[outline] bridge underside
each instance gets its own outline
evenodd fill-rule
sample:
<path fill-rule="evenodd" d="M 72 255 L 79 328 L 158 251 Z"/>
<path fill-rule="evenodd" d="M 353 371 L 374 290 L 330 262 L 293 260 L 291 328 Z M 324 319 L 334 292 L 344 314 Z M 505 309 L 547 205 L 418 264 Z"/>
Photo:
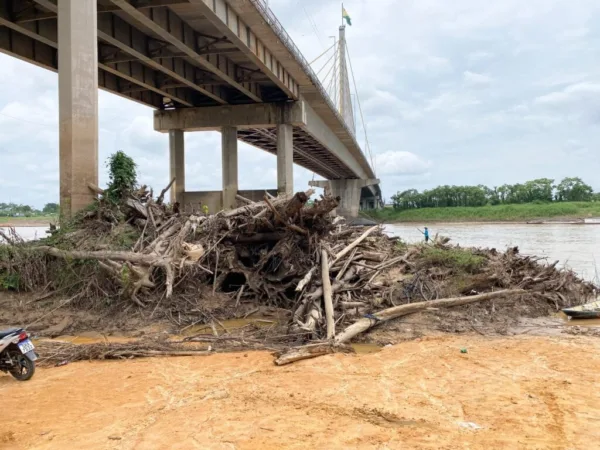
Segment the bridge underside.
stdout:
<path fill-rule="evenodd" d="M 328 179 L 373 179 L 373 173 L 354 137 L 333 105 L 314 74 L 269 10 L 255 0 L 0 0 L 0 51 L 59 73 L 59 97 L 61 212 L 68 216 L 94 199 L 87 185 L 98 183 L 98 87 L 153 108 L 160 114 L 218 108 L 267 107 L 284 104 L 301 105 L 301 118 L 296 121 L 279 120 L 265 126 L 240 122 L 220 123 L 211 128 L 222 131 L 224 175 L 222 207 L 232 207 L 237 191 L 237 144 L 231 142 L 239 139 L 276 155 L 278 159 L 278 191 L 289 192 L 292 186 L 292 161 Z M 174 197 L 184 192 L 183 163 L 183 132 L 187 127 L 171 126 L 160 130 L 170 134 L 171 172 L 178 177 Z"/>
<path fill-rule="evenodd" d="M 307 132 L 300 127 L 293 127 L 293 162 L 328 179 L 351 178 L 355 176 L 352 172 L 344 163 L 328 152 L 328 150 Z M 238 130 L 238 138 L 242 141 L 268 152 L 277 155 L 277 133 L 276 129 L 260 128 L 245 130 Z"/>

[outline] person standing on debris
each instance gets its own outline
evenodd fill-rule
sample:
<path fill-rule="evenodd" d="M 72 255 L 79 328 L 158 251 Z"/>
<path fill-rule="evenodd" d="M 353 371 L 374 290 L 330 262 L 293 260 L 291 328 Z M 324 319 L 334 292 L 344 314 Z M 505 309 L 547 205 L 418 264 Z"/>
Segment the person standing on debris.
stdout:
<path fill-rule="evenodd" d="M 207 205 L 205 204 L 203 205 L 202 206 L 202 210 L 204 214 L 204 215 L 208 216 L 209 210 Z"/>

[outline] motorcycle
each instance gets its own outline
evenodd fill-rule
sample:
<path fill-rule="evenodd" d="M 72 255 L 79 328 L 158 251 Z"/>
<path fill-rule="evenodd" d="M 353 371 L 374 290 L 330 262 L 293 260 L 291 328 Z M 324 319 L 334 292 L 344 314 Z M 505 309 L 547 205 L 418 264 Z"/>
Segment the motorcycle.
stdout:
<path fill-rule="evenodd" d="M 35 346 L 31 341 L 28 334 L 22 329 L 16 328 L 5 330 L 0 330 L 0 369 L 2 372 L 9 373 L 18 381 L 27 381 L 34 375 L 35 369 L 35 361 L 38 357 L 34 350 Z"/>

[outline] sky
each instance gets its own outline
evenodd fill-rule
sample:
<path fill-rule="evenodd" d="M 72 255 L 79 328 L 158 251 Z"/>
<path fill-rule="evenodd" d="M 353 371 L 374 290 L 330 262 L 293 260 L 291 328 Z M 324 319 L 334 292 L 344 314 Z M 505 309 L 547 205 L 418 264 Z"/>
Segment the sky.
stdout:
<path fill-rule="evenodd" d="M 600 65 L 600 2 L 593 0 L 504 0 L 497 2 L 474 0 L 347 0 L 343 3 L 353 22 L 346 32 L 351 62 L 377 174 L 386 199 L 398 191 L 413 188 L 421 190 L 444 184 L 482 184 L 493 186 L 543 177 L 559 180 L 567 176 L 579 176 L 600 191 L 600 181 Z M 58 200 L 58 80 L 55 74 L 0 53 L 0 199 L 39 207 Z M 140 181 L 159 190 L 169 182 L 168 136 L 153 131 L 151 109 L 100 90 L 99 97 L 99 161 L 101 186 L 107 182 L 105 163 L 111 153 L 122 149 L 137 161 Z M 270 6 L 310 62 L 331 45 L 341 22 L 340 2 L 336 0 L 269 0 Z M 221 189 L 220 135 L 215 132 L 186 133 L 186 191 Z M 239 189 L 275 188 L 276 184 L 276 157 L 240 142 L 239 149 Z M 296 165 L 294 169 L 294 188 L 304 190 L 314 174 Z M 364 146 L 364 127 L 357 127 L 358 142 Z M 323 58 L 314 65 L 319 69 Z"/>

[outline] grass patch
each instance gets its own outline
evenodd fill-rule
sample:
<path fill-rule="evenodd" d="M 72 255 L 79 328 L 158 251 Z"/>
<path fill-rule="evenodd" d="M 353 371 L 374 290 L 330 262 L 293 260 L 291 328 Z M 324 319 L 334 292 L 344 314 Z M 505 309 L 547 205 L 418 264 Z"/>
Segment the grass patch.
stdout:
<path fill-rule="evenodd" d="M 482 256 L 474 254 L 471 250 L 456 247 L 450 248 L 438 248 L 426 246 L 421 257 L 421 264 L 425 266 L 439 266 L 449 268 L 463 272 L 472 273 L 476 273 L 486 264 L 486 258 Z"/>
<path fill-rule="evenodd" d="M 0 216 L 0 224 L 6 224 L 10 226 L 19 226 L 19 224 L 34 223 L 39 223 L 42 225 L 46 225 L 51 222 L 54 223 L 58 221 L 58 215 L 41 215 L 43 216 L 19 217 Z"/>
<path fill-rule="evenodd" d="M 538 203 L 485 206 L 479 207 L 461 207 L 425 208 L 399 211 L 392 208 L 386 208 L 370 212 L 370 216 L 376 219 L 391 222 L 421 222 L 425 223 L 438 222 L 467 221 L 490 221 L 494 222 L 509 221 L 524 221 L 536 219 L 574 219 L 590 217 L 600 217 L 600 202 L 559 202 L 555 203 Z"/>

